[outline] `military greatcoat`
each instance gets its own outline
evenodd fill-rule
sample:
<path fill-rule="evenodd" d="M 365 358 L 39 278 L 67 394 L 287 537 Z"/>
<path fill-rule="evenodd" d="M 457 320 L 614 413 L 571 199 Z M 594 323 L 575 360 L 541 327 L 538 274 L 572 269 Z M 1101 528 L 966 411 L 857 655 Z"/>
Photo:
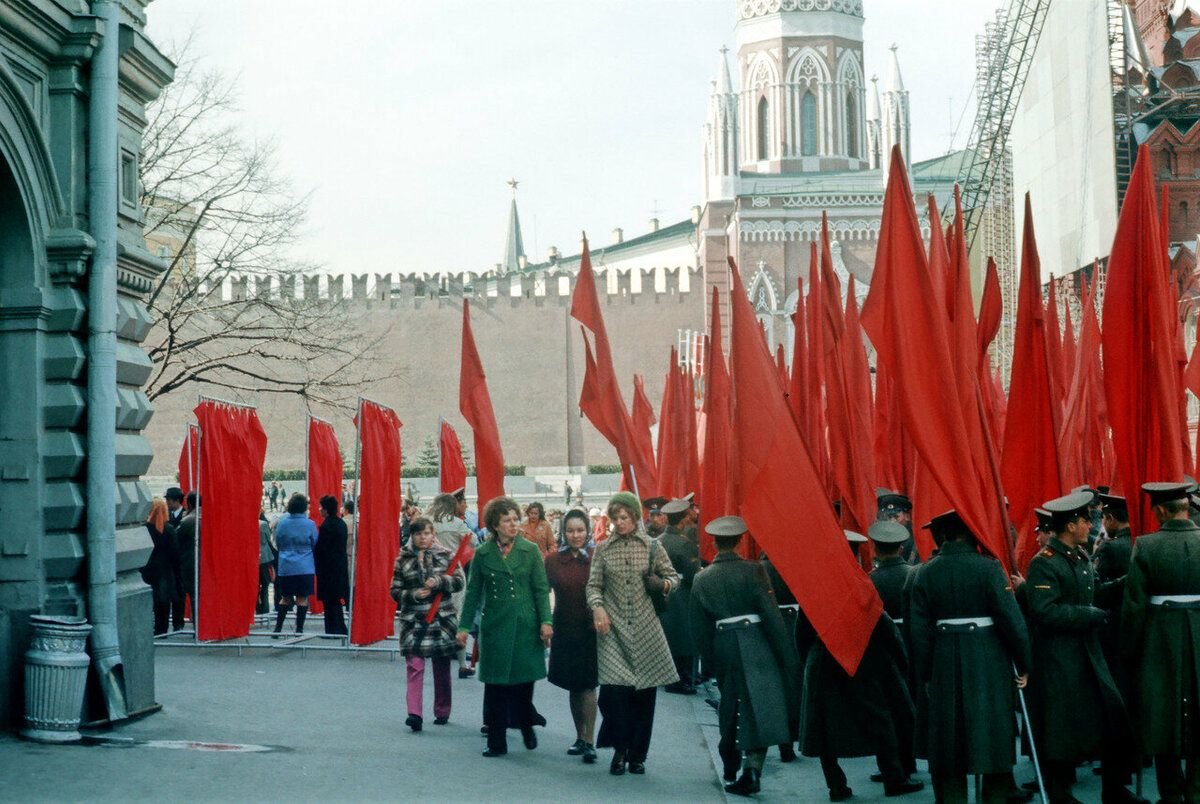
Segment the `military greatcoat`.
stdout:
<path fill-rule="evenodd" d="M 481 606 L 479 677 L 484 683 L 511 685 L 539 680 L 546 676 L 545 648 L 540 638 L 540 624 L 552 625 L 548 581 L 541 553 L 537 546 L 519 536 L 514 541 L 506 558 L 493 537 L 476 551 L 472 561 L 458 631 L 467 631 Z"/>
<path fill-rule="evenodd" d="M 1186 520 L 1168 520 L 1158 532 L 1141 536 L 1135 544 L 1125 586 L 1122 620 L 1121 649 L 1133 668 L 1138 720 L 1145 753 L 1155 755 L 1195 755 L 1200 749 L 1200 740 L 1196 735 L 1197 703 L 1200 699 L 1200 609 L 1150 604 L 1153 596 L 1200 595 L 1200 528 Z"/>
<path fill-rule="evenodd" d="M 789 722 L 789 697 L 785 685 L 795 682 L 798 670 L 794 647 L 787 633 L 766 573 L 758 562 L 750 562 L 731 552 L 719 552 L 711 565 L 695 576 L 690 603 L 691 630 L 706 667 L 713 668 L 722 694 L 719 715 L 722 742 L 735 743 L 740 750 L 753 750 L 790 742 L 793 738 Z M 761 623 L 718 627 L 717 622 L 743 615 L 758 615 Z"/>
<path fill-rule="evenodd" d="M 879 560 L 869 576 L 877 591 L 889 616 L 900 625 L 904 620 L 904 589 L 909 574 L 916 569 L 900 556 L 890 556 Z"/>
<path fill-rule="evenodd" d="M 643 577 L 650 569 L 650 538 L 640 529 L 629 536 L 613 535 L 598 545 L 593 554 L 587 589 L 587 601 L 590 608 L 604 607 L 612 626 L 607 634 L 598 634 L 597 639 L 599 681 L 601 685 L 630 686 L 640 690 L 672 683 L 679 679 L 660 621 L 644 585 Z M 656 549 L 653 572 L 672 585 L 667 599 L 678 587 L 679 579 L 664 549 Z"/>
<path fill-rule="evenodd" d="M 931 773 L 942 775 L 1007 773 L 1015 762 L 1013 713 L 1015 703 L 1014 664 L 1023 672 L 1031 668 L 1030 647 L 1024 620 L 998 562 L 977 552 L 971 544 L 948 541 L 935 557 L 913 574 L 907 624 L 912 643 L 916 682 L 928 691 L 928 714 L 921 724 L 927 732 L 917 740 L 930 762 Z M 992 625 L 974 628 L 939 628 L 938 620 L 991 618 Z"/>
<path fill-rule="evenodd" d="M 680 577 L 680 585 L 668 595 L 666 611 L 659 616 L 672 654 L 676 656 L 693 656 L 697 652 L 689 623 L 689 604 L 693 580 L 700 568 L 699 545 L 674 527 L 669 527 L 659 540 L 661 548 L 666 551 L 672 565 Z"/>
<path fill-rule="evenodd" d="M 1094 575 L 1087 554 L 1079 547 L 1069 547 L 1054 537 L 1030 562 L 1026 587 L 1035 672 L 1029 678 L 1038 753 L 1048 761 L 1069 762 L 1099 758 L 1106 745 L 1131 743 L 1132 733 L 1122 698 L 1107 665 L 1100 642 L 1100 631 L 1106 620 L 1106 613 L 1093 605 Z"/>

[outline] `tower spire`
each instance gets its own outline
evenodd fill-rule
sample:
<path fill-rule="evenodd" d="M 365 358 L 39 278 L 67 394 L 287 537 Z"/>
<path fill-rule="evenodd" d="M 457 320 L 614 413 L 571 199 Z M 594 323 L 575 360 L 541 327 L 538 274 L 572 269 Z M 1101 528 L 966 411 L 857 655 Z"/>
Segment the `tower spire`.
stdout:
<path fill-rule="evenodd" d="M 501 268 L 501 273 L 513 273 L 521 270 L 526 259 L 516 200 L 517 190 L 519 183 L 515 178 L 511 178 L 506 182 L 512 192 L 509 222 L 507 231 L 505 252 Z"/>
<path fill-rule="evenodd" d="M 879 160 L 885 187 L 887 180 L 887 172 L 892 146 L 899 145 L 906 164 L 911 166 L 909 93 L 904 87 L 899 64 L 897 45 L 893 44 L 890 49 L 892 54 L 890 73 L 887 86 L 882 99 L 881 140 Z"/>
<path fill-rule="evenodd" d="M 715 78 L 712 83 L 708 118 L 705 127 L 705 196 L 707 200 L 726 200 L 736 196 L 737 169 L 738 161 L 737 152 L 738 106 L 737 96 L 733 89 L 727 56 L 728 48 L 723 46 L 720 50 Z"/>

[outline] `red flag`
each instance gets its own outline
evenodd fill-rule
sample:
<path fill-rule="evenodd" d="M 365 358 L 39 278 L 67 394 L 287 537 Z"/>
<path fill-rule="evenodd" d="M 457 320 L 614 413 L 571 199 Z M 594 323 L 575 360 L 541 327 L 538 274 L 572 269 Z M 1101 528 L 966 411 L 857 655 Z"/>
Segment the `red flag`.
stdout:
<path fill-rule="evenodd" d="M 439 438 L 438 442 L 439 456 L 439 489 L 442 494 L 452 493 L 460 489 L 465 489 L 467 474 L 467 469 L 462 456 L 462 447 L 456 432 L 450 424 L 443 419 L 439 419 Z"/>
<path fill-rule="evenodd" d="M 196 467 L 198 459 L 198 447 L 199 429 L 197 425 L 189 423 L 178 462 L 179 485 L 182 492 L 185 496 L 195 489 L 195 483 Z"/>
<path fill-rule="evenodd" d="M 701 471 L 700 545 L 701 559 L 710 563 L 717 552 L 712 537 L 704 532 L 704 527 L 717 517 L 734 514 L 732 480 L 729 467 L 731 414 L 730 401 L 731 388 L 722 347 L 719 295 L 717 288 L 712 287 L 711 316 L 704 407 L 706 420 L 705 441 Z"/>
<path fill-rule="evenodd" d="M 1056 432 L 1061 429 L 1061 412 L 1066 396 L 1065 371 L 1062 348 L 1062 336 L 1058 313 L 1058 284 L 1052 274 L 1049 281 L 1045 310 L 1045 344 L 1052 393 L 1058 407 L 1054 408 Z"/>
<path fill-rule="evenodd" d="M 699 426 L 696 405 L 696 395 L 695 378 L 689 369 L 680 373 L 683 390 L 680 396 L 683 413 L 683 422 L 686 428 L 685 441 L 685 480 L 684 485 L 685 493 L 694 493 L 693 502 L 702 508 L 701 478 L 699 464 Z"/>
<path fill-rule="evenodd" d="M 1181 481 L 1184 470 L 1179 428 L 1175 322 L 1166 269 L 1166 247 L 1162 240 L 1148 149 L 1142 145 L 1125 195 L 1110 256 L 1104 302 L 1102 340 L 1104 381 L 1118 473 L 1129 503 L 1130 524 L 1134 538 L 1154 527 L 1147 497 L 1141 493 L 1141 484 L 1150 481 Z"/>
<path fill-rule="evenodd" d="M 741 514 L 755 538 L 762 544 L 830 653 L 848 674 L 854 675 L 883 606 L 870 580 L 855 561 L 827 499 L 824 488 L 778 386 L 771 358 L 756 333 L 756 319 L 735 266 L 732 273 L 732 373 L 738 378 L 733 387 L 734 432 L 737 443 Z M 806 511 L 804 533 L 799 536 L 794 525 L 794 511 Z"/>
<path fill-rule="evenodd" d="M 1065 394 L 1069 395 L 1071 383 L 1074 378 L 1077 358 L 1077 344 L 1071 312 L 1070 304 L 1064 304 L 1063 310 L 1064 316 L 1064 327 L 1062 345 L 1063 374 Z"/>
<path fill-rule="evenodd" d="M 648 440 L 650 436 L 650 430 L 657 420 L 652 406 L 645 392 L 643 376 L 634 374 L 634 394 L 633 408 L 631 414 L 634 427 L 640 436 L 644 429 Z"/>
<path fill-rule="evenodd" d="M 625 479 L 630 488 L 635 488 L 643 498 L 655 496 L 657 485 L 654 456 L 638 446 L 632 435 L 632 421 L 620 393 L 613 366 L 611 351 L 600 307 L 587 241 L 585 236 L 580 268 L 571 302 L 571 315 L 592 333 L 595 349 L 595 373 L 589 399 L 595 413 L 603 423 L 596 427 L 616 449 Z M 581 410 L 585 396 L 581 393 Z M 589 413 L 589 421 L 595 422 Z"/>
<path fill-rule="evenodd" d="M 470 324 L 469 303 L 464 299 L 459 399 L 460 412 L 473 431 L 473 444 L 478 504 L 481 510 L 487 502 L 505 494 L 504 482 L 505 474 L 503 451 L 485 374 Z"/>
<path fill-rule="evenodd" d="M 664 392 L 659 418 L 660 422 L 658 434 L 657 452 L 658 462 L 657 467 L 658 493 L 665 497 L 676 498 L 686 494 L 687 456 L 686 440 L 688 436 L 683 402 L 680 398 L 683 393 L 683 384 L 676 351 L 673 346 L 670 352 L 670 361 L 664 384 Z"/>
<path fill-rule="evenodd" d="M 781 384 L 785 389 L 789 387 L 790 383 L 790 378 L 786 361 L 786 358 L 783 344 L 776 344 L 775 360 L 777 371 Z"/>
<path fill-rule="evenodd" d="M 401 449 L 400 436 L 401 422 L 393 409 L 365 400 L 360 400 L 359 412 L 355 419 L 359 442 L 359 497 L 356 509 L 354 582 L 352 596 L 351 641 L 353 645 L 366 645 L 385 639 L 393 633 L 396 604 L 389 595 L 394 563 L 399 551 Z"/>
<path fill-rule="evenodd" d="M 475 552 L 472 538 L 461 538 L 445 574 L 452 576 L 456 570 L 470 562 Z M 438 591 L 432 600 L 430 608 L 425 617 L 426 624 L 431 624 L 435 619 L 443 597 L 443 592 Z"/>
<path fill-rule="evenodd" d="M 1063 424 L 1057 445 L 1064 487 L 1101 482 L 1098 463 L 1093 463 L 1095 451 L 1101 445 L 1088 443 L 1092 430 L 1088 427 L 1089 421 L 1097 416 L 1092 407 L 1092 384 L 1098 381 L 1098 362 L 1087 359 L 1088 355 L 1100 353 L 1100 332 L 1094 309 L 1094 291 L 1084 294 L 1079 345 L 1081 359 L 1075 363 L 1063 416 Z"/>
<path fill-rule="evenodd" d="M 1002 459 L 1002 475 L 1010 506 L 1010 515 L 1019 535 L 1018 564 L 1023 569 L 1038 549 L 1033 527 L 1037 524 L 1033 508 L 1063 493 L 1063 485 L 1056 446 L 1059 436 L 1055 410 L 1059 404 L 1050 366 L 1048 340 L 1059 336 L 1049 331 L 1042 304 L 1040 270 L 1030 200 L 1027 193 L 1025 200 L 1024 230 L 1014 348 Z"/>
<path fill-rule="evenodd" d="M 982 545 L 1009 569 L 1010 559 L 1007 535 L 995 499 L 995 484 L 986 463 L 975 451 L 979 445 L 971 440 L 957 393 L 946 394 L 946 385 L 955 378 L 944 298 L 935 293 L 933 281 L 926 259 L 904 162 L 898 148 L 893 148 L 873 281 L 862 314 L 862 322 L 893 382 L 893 391 L 898 399 L 902 422 L 931 475 Z"/>
<path fill-rule="evenodd" d="M 809 398 L 812 392 L 808 375 L 807 340 L 807 329 L 803 280 L 798 278 L 797 307 L 792 319 L 793 323 L 793 350 L 788 399 L 793 415 L 802 434 L 807 441 L 810 437 L 807 431 Z"/>
<path fill-rule="evenodd" d="M 199 550 L 199 610 L 197 618 L 198 639 L 203 640 L 221 640 L 248 635 L 253 618 L 259 583 L 259 514 L 261 509 L 262 475 L 267 439 L 254 409 L 204 399 L 194 410 L 201 432 L 198 466 L 199 491 L 202 502 L 198 528 Z"/>
<path fill-rule="evenodd" d="M 802 429 L 806 436 L 816 468 L 828 493 L 831 487 L 830 468 L 825 416 L 824 390 L 826 385 L 824 373 L 824 356 L 825 352 L 821 289 L 820 266 L 818 258 L 817 243 L 813 242 L 810 247 L 809 287 L 807 301 L 808 348 L 809 420 L 806 427 Z"/>
<path fill-rule="evenodd" d="M 329 422 L 310 415 L 308 419 L 306 457 L 306 483 L 309 502 L 309 517 L 319 527 L 323 519 L 319 500 L 325 496 L 332 496 L 342 503 L 343 464 L 334 427 Z M 323 614 L 323 601 L 315 594 L 310 597 L 310 614 Z"/>
<path fill-rule="evenodd" d="M 1003 313 L 1002 295 L 995 261 L 990 257 L 988 258 L 980 309 L 978 327 L 978 363 L 981 377 L 985 377 L 989 374 L 987 358 L 988 349 L 998 333 Z"/>

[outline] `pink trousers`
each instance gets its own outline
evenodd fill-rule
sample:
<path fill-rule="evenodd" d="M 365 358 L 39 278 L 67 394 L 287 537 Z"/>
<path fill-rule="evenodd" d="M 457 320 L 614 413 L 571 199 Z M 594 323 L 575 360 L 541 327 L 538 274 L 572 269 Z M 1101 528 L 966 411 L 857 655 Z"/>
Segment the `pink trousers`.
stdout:
<path fill-rule="evenodd" d="M 435 718 L 449 717 L 451 709 L 451 678 L 450 673 L 451 661 L 450 657 L 436 657 L 431 659 L 434 688 L 434 698 L 433 711 Z M 420 716 L 423 714 L 423 693 L 426 657 L 410 656 L 406 658 L 407 676 L 407 704 L 408 714 Z"/>

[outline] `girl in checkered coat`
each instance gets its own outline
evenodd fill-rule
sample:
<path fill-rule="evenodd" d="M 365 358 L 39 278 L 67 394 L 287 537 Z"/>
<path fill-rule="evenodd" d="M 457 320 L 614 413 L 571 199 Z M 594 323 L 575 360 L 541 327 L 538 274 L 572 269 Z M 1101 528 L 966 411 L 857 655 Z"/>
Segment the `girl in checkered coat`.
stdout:
<path fill-rule="evenodd" d="M 448 722 L 451 706 L 450 660 L 459 650 L 455 640 L 458 613 L 451 594 L 464 588 L 465 578 L 461 567 L 449 574 L 452 553 L 436 542 L 434 524 L 426 518 L 416 518 L 411 524 L 409 541 L 396 560 L 390 594 L 399 605 L 401 653 L 406 657 L 408 716 L 405 723 L 416 733 L 422 730 L 423 688 L 426 659 L 432 659 L 434 682 L 434 723 L 440 726 Z M 441 596 L 437 612 L 432 622 L 426 623 L 428 613 L 439 592 Z"/>

